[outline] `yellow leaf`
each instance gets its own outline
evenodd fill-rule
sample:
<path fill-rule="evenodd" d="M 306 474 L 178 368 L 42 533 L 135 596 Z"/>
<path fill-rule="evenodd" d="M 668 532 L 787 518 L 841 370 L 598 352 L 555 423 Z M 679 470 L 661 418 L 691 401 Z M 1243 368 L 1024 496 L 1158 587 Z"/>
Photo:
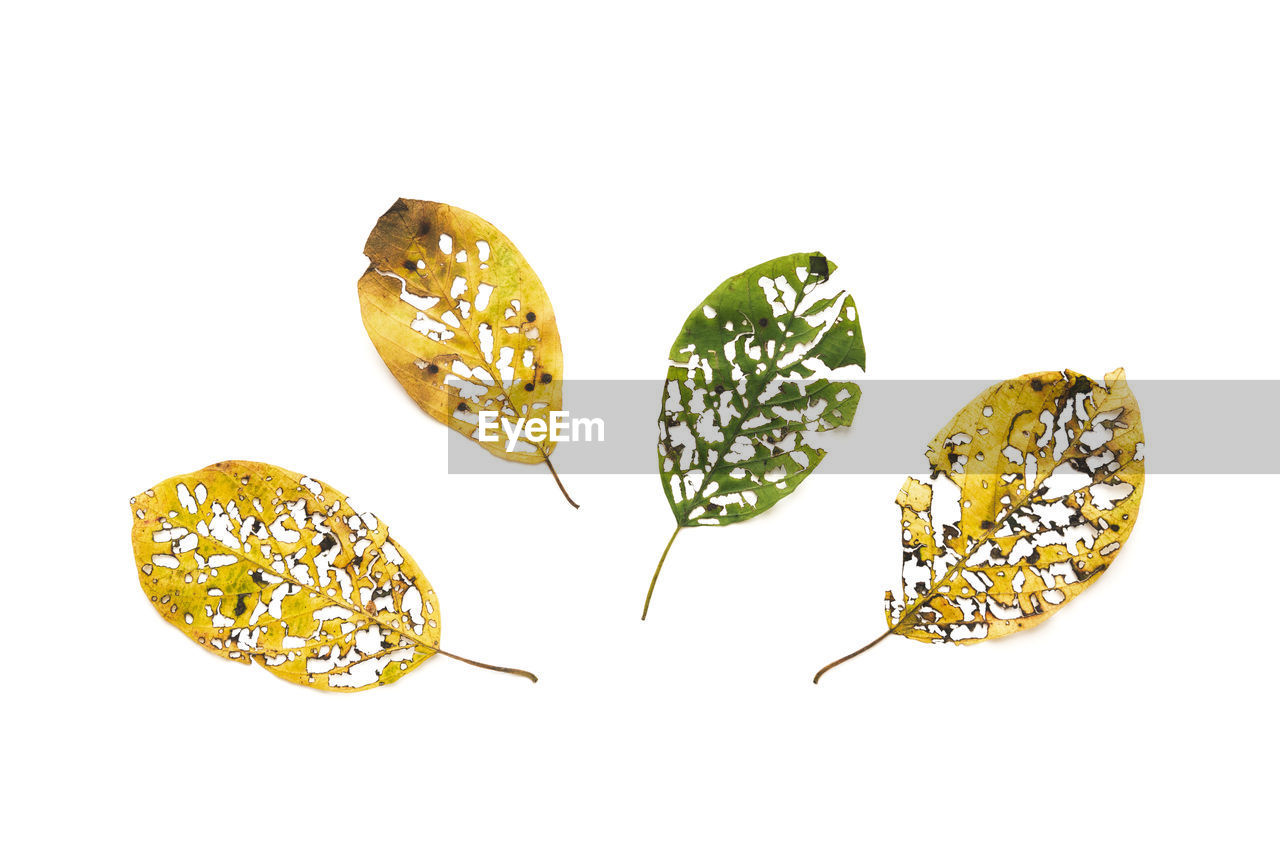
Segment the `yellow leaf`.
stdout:
<path fill-rule="evenodd" d="M 514 430 L 520 417 L 541 424 L 532 429 L 546 436 L 550 413 L 561 409 L 563 357 L 552 305 L 536 274 L 512 242 L 493 225 L 466 210 L 434 202 L 400 199 L 378 220 L 364 248 L 371 265 L 359 280 L 359 297 L 365 330 L 391 372 L 423 411 L 501 458 L 522 463 L 545 463 L 555 473 L 549 459 L 556 443 L 550 438 L 523 441 L 510 451 L 505 440 L 479 441 L 478 429 L 481 412 L 488 412 Z"/>
<path fill-rule="evenodd" d="M 132 499 L 133 543 L 140 584 L 155 608 L 167 621 L 210 652 L 241 663 L 258 662 L 275 675 L 305 686 L 334 690 L 360 690 L 393 682 L 437 653 L 485 668 L 522 675 L 536 681 L 531 673 L 474 662 L 439 649 L 440 619 L 437 596 L 410 554 L 390 537 L 386 525 L 372 514 L 355 509 L 344 495 L 318 480 L 264 463 L 229 461 L 165 481 Z"/>
<path fill-rule="evenodd" d="M 926 450 L 935 486 L 909 478 L 900 493 L 904 555 L 902 588 L 885 594 L 889 630 L 872 643 L 821 670 L 817 676 L 895 633 L 924 642 L 972 643 L 1003 636 L 1042 623 L 1098 579 L 1114 559 L 1135 525 L 1144 482 L 1143 438 L 1139 407 L 1119 369 L 1099 383 L 1071 371 L 1031 374 L 992 386 L 962 409 L 935 437 Z"/>

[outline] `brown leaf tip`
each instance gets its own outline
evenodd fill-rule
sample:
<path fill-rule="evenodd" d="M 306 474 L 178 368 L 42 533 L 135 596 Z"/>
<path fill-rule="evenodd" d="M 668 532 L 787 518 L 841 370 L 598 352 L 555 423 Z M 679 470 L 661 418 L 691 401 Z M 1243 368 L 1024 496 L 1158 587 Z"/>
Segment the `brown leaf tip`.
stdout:
<path fill-rule="evenodd" d="M 366 256 L 377 266 L 387 269 L 402 266 L 408 270 L 417 270 L 422 268 L 417 258 L 405 258 L 415 242 L 422 242 L 435 231 L 435 220 L 442 205 L 434 202 L 422 201 L 400 198 L 378 220 L 367 239 L 364 251 Z"/>

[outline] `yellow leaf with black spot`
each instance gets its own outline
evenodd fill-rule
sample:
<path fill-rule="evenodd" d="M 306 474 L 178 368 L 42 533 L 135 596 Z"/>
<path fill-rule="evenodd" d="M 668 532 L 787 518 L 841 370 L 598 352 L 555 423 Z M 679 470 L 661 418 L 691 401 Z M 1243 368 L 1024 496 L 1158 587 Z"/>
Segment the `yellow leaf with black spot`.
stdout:
<path fill-rule="evenodd" d="M 816 677 L 894 634 L 929 643 L 973 643 L 1014 633 L 1044 621 L 1095 582 L 1114 560 L 1135 526 L 1144 483 L 1144 442 L 1139 408 L 1121 369 L 1108 374 L 1102 384 L 1070 370 L 1027 375 L 992 386 L 964 407 L 933 439 L 926 453 L 932 473 L 931 484 L 909 478 L 896 499 L 901 509 L 904 556 L 901 589 L 886 593 L 887 631 L 870 644 L 820 670 Z"/>
<path fill-rule="evenodd" d="M 437 653 L 481 667 L 536 678 L 526 671 L 496 667 L 459 657 L 440 648 L 440 613 L 435 593 L 412 556 L 389 535 L 386 525 L 371 513 L 355 509 L 346 496 L 318 480 L 261 462 L 227 461 L 165 481 L 132 499 L 133 545 L 141 587 L 162 617 L 212 654 L 245 664 L 256 661 L 276 676 L 307 686 L 332 690 L 362 690 L 395 681 Z"/>
<path fill-rule="evenodd" d="M 400 199 L 379 218 L 364 247 L 370 265 L 359 281 L 359 297 L 365 329 L 392 374 L 423 411 L 502 459 L 529 464 L 545 463 L 555 476 L 549 457 L 556 446 L 550 430 L 550 414 L 561 409 L 563 361 L 560 338 L 550 300 L 533 269 L 510 240 L 492 224 L 463 209 L 435 202 Z M 526 439 L 509 451 L 506 440 L 480 441 L 480 418 L 484 412 L 494 419 L 488 434 L 502 436 L 504 422 L 513 431 L 524 418 Z"/>

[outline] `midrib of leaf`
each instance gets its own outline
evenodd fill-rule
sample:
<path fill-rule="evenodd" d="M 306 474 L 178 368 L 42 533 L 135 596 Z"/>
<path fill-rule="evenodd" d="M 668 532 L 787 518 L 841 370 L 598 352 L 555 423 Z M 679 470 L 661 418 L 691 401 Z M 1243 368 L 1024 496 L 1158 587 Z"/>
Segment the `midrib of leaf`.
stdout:
<path fill-rule="evenodd" d="M 433 651 L 442 651 L 427 642 L 411 628 L 407 631 L 385 622 L 375 614 L 371 614 L 362 607 L 331 594 L 325 589 L 301 582 L 291 575 L 282 577 L 281 582 L 296 586 L 314 593 L 336 605 L 350 611 L 353 616 L 359 615 L 359 621 L 351 620 L 358 627 L 367 625 L 371 621 L 393 632 L 405 635 L 415 642 Z M 256 566 L 262 571 L 273 576 L 278 574 L 271 564 L 263 562 L 252 549 L 248 552 L 232 551 L 219 541 L 210 537 L 200 537 L 214 544 L 213 551 L 248 562 Z M 185 571 L 181 566 L 171 567 L 157 566 L 174 572 Z M 347 565 L 332 567 L 347 571 Z M 250 652 L 246 654 L 265 654 L 261 652 Z M 402 619 L 407 621 L 407 617 L 402 615 Z"/>
<path fill-rule="evenodd" d="M 465 331 L 468 340 L 471 344 L 475 352 L 483 358 L 483 352 L 478 342 L 472 334 L 468 317 L 463 317 L 456 301 L 451 295 L 448 289 L 442 287 L 439 291 L 441 299 L 447 301 L 449 308 L 448 310 L 458 317 L 460 329 Z M 416 273 L 419 280 L 424 280 L 420 270 Z M 478 310 L 474 315 L 478 324 L 480 317 Z M 436 284 L 432 278 L 425 279 L 431 284 Z M 476 279 L 475 284 L 477 292 L 480 282 Z M 490 367 L 494 367 L 492 362 L 484 361 Z M 428 289 L 429 293 L 431 289 L 429 285 Z M 498 378 L 494 381 L 500 381 Z"/>
<path fill-rule="evenodd" d="M 961 570 L 968 568 L 968 561 L 980 547 L 994 536 L 1003 520 L 1019 509 L 1028 504 L 1036 489 L 1028 489 L 1026 498 L 1016 503 L 1011 503 L 1007 510 L 996 518 L 991 529 L 975 540 L 964 556 L 910 606 L 905 609 L 889 633 L 902 633 L 898 629 L 926 603 L 939 594 L 938 590 L 941 586 L 954 580 Z M 1116 477 L 1134 462 L 1132 455 L 1129 460 L 1116 469 L 1099 478 L 1096 474 L 1091 479 L 1089 484 L 1074 491 L 1092 487 L 1105 479 Z M 1052 474 L 1052 468 L 1049 472 L 1042 477 L 1038 476 L 1035 484 L 1037 488 Z"/>
<path fill-rule="evenodd" d="M 741 467 L 745 465 L 764 463 L 787 456 L 794 451 L 782 451 L 740 462 L 723 462 L 719 463 L 708 470 L 708 475 L 728 468 Z M 806 448 L 806 452 L 821 458 L 825 456 L 825 452 L 817 448 Z M 752 484 L 743 488 L 747 490 L 753 488 L 761 488 L 761 484 Z M 717 491 L 712 497 L 724 494 L 734 493 L 734 491 Z M 740 433 L 740 435 L 755 434 L 754 433 Z"/>
<path fill-rule="evenodd" d="M 354 617 L 358 613 L 363 621 L 347 620 L 359 625 L 367 625 L 372 622 L 390 631 L 407 637 L 413 642 L 427 650 L 480 668 L 523 676 L 536 683 L 538 679 L 533 673 L 514 668 L 501 667 L 470 659 L 443 649 L 426 641 L 423 637 L 411 628 L 407 631 L 385 622 L 375 614 L 371 614 L 362 607 L 333 596 L 323 589 L 297 581 L 290 576 L 281 581 L 310 591 L 351 612 Z M 271 567 L 262 563 L 260 558 L 251 550 L 248 554 L 251 558 L 249 562 L 274 576 L 277 574 Z M 242 559 L 247 555 L 242 552 L 233 552 L 229 550 L 217 540 L 212 540 L 215 544 L 214 550 Z M 388 648 L 375 653 L 363 653 L 362 661 L 379 656 L 383 652 L 390 652 Z M 265 656 L 266 652 L 244 652 L 248 657 Z M 364 687 L 351 689 L 366 689 L 376 685 L 371 684 Z M 410 622 L 404 614 L 400 614 L 405 622 Z M 346 569 L 346 565 L 336 568 Z M 404 574 L 402 570 L 396 569 L 399 573 Z M 335 673 L 322 673 L 327 676 Z M 409 578 L 412 582 L 418 578 Z M 345 631 L 342 636 L 347 636 Z"/>
<path fill-rule="evenodd" d="M 388 648 L 382 649 L 376 652 L 365 654 L 360 660 L 327 671 L 323 673 L 326 677 L 330 677 L 334 675 L 349 674 L 353 667 L 368 660 L 380 658 L 397 651 L 403 651 L 410 647 L 397 645 Z"/>

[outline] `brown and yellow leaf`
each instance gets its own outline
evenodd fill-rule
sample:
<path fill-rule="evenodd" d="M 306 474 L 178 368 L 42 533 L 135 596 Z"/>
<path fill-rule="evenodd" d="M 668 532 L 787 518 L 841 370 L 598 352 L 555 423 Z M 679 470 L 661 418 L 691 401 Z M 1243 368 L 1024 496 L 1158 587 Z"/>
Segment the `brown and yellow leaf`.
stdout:
<path fill-rule="evenodd" d="M 1098 579 L 1115 558 L 1135 524 L 1144 484 L 1143 437 L 1139 408 L 1120 369 L 1100 383 L 1071 371 L 1031 374 L 992 386 L 962 409 L 934 438 L 927 451 L 933 484 L 909 478 L 899 494 L 904 550 L 902 589 L 885 594 L 889 631 L 854 655 L 894 633 L 925 642 L 971 643 L 1003 636 L 1035 625 L 1050 617 Z"/>
<path fill-rule="evenodd" d="M 439 605 L 432 587 L 408 552 L 396 543 L 377 516 L 355 509 L 344 495 L 318 480 L 261 462 L 227 461 L 165 481 L 132 499 L 133 543 L 140 584 L 157 611 L 172 625 L 213 654 L 242 663 L 258 662 L 276 676 L 307 686 L 332 690 L 361 690 L 393 682 L 438 652 L 486 668 L 516 673 L 537 680 L 529 673 L 476 663 L 441 650 Z"/>
<path fill-rule="evenodd" d="M 358 283 L 364 327 L 387 366 L 413 400 L 427 413 L 501 458 L 524 463 L 549 463 L 555 440 L 523 441 L 511 451 L 505 441 L 478 441 L 479 413 L 487 411 L 514 426 L 517 419 L 546 422 L 551 412 L 561 409 L 563 357 L 552 305 L 537 275 L 512 242 L 492 224 L 463 209 L 435 202 L 400 199 L 378 220 L 364 248 L 371 264 Z"/>

